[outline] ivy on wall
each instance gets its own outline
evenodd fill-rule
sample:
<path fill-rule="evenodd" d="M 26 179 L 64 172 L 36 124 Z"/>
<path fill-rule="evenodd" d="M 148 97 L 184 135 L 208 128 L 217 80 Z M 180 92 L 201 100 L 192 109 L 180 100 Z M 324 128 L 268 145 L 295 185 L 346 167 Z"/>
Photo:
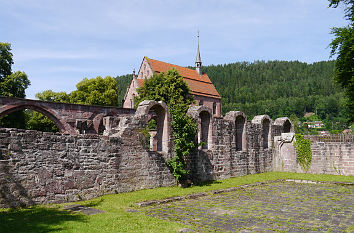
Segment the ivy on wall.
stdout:
<path fill-rule="evenodd" d="M 304 139 L 304 137 L 300 134 L 296 134 L 295 137 L 296 141 L 295 139 L 294 143 L 293 143 L 296 150 L 297 156 L 297 161 L 302 168 L 303 170 L 307 172 L 311 164 L 312 160 L 311 140 L 309 139 Z"/>
<path fill-rule="evenodd" d="M 175 153 L 174 157 L 167 161 L 167 165 L 178 182 L 182 184 L 187 182 L 189 172 L 186 167 L 185 158 L 198 146 L 194 140 L 197 134 L 197 124 L 196 120 L 186 114 L 190 104 L 194 103 L 194 98 L 191 94 L 191 91 L 188 85 L 183 79 L 176 69 L 171 69 L 164 73 L 155 74 L 150 78 L 145 81 L 143 86 L 136 91 L 140 94 L 133 99 L 137 106 L 142 100 L 149 100 L 164 101 L 167 105 L 172 118 L 171 126 L 173 130 L 174 151 Z M 149 137 L 148 133 L 153 124 L 149 124 L 150 129 L 143 130 L 142 133 Z"/>

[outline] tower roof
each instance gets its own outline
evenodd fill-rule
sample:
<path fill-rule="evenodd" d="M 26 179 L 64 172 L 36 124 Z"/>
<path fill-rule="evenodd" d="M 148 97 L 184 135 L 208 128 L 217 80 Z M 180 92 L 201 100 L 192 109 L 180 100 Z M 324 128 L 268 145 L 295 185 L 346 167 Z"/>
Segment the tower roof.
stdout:
<path fill-rule="evenodd" d="M 196 63 L 201 63 L 202 61 L 201 60 L 199 46 L 199 30 L 198 32 L 198 37 L 197 35 L 198 39 L 197 54 L 196 59 Z"/>

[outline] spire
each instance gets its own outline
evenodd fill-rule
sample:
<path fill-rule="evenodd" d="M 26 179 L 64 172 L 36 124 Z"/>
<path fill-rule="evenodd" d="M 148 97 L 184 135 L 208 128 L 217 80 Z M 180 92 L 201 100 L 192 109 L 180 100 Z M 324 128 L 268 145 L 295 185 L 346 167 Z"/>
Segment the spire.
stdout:
<path fill-rule="evenodd" d="M 133 70 L 133 79 L 135 80 L 136 79 L 135 70 L 134 68 Z"/>
<path fill-rule="evenodd" d="M 196 63 L 195 61 L 196 66 L 196 70 L 200 76 L 201 74 L 202 76 L 202 63 L 200 55 L 199 46 L 199 29 L 198 31 L 197 37 L 198 39 L 197 54 L 196 59 Z"/>

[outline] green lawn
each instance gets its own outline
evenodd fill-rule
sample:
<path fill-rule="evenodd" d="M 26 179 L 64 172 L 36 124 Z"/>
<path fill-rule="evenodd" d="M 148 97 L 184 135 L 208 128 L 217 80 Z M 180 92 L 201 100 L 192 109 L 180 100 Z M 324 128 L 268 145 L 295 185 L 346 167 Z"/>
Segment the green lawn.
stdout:
<path fill-rule="evenodd" d="M 56 232 L 177 232 L 181 229 L 187 227 L 177 223 L 166 221 L 146 216 L 139 212 L 127 212 L 138 208 L 135 203 L 147 200 L 158 199 L 189 194 L 233 187 L 258 182 L 280 179 L 300 179 L 318 181 L 327 181 L 354 182 L 354 176 L 319 175 L 277 172 L 269 172 L 260 174 L 250 175 L 207 183 L 203 185 L 190 187 L 191 188 L 171 187 L 160 188 L 117 194 L 107 195 L 87 201 L 78 202 L 76 203 L 100 209 L 106 212 L 104 213 L 88 216 L 78 213 L 72 213 L 61 208 L 69 204 L 51 205 L 42 205 L 29 208 L 11 209 L 0 209 L 0 232 L 47 232 L 51 231 Z"/>

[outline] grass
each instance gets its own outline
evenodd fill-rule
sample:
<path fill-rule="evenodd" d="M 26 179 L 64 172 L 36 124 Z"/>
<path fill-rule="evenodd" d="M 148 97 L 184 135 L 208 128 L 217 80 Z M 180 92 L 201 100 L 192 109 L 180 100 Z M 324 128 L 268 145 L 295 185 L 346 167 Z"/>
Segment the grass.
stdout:
<path fill-rule="evenodd" d="M 180 196 L 189 194 L 233 187 L 258 182 L 280 179 L 298 179 L 318 181 L 354 182 L 354 176 L 319 175 L 278 172 L 269 172 L 267 173 L 257 174 L 210 182 L 188 188 L 174 187 L 167 187 L 137 191 L 133 192 L 107 195 L 87 201 L 81 201 L 76 203 L 100 209 L 106 212 L 95 215 L 87 216 L 80 213 L 73 213 L 62 209 L 62 207 L 69 204 L 41 205 L 28 208 L 10 209 L 0 209 L 0 232 L 47 232 L 51 231 L 56 232 L 177 232 L 187 226 L 177 223 L 150 217 L 134 210 L 138 209 L 135 203 L 147 200 L 158 199 L 162 199 L 174 196 Z"/>

